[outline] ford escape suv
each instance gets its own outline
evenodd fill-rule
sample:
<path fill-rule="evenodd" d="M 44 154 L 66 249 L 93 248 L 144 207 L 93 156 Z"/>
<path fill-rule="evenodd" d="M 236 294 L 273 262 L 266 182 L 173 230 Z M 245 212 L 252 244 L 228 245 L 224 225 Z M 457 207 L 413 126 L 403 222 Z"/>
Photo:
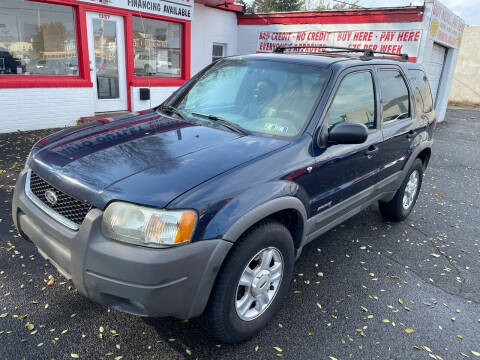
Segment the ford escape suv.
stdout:
<path fill-rule="evenodd" d="M 36 142 L 17 181 L 13 204 L 13 220 L 23 237 L 31 240 L 45 257 L 88 298 L 115 309 L 142 316 L 192 318 L 201 316 L 201 323 L 215 336 L 225 342 L 243 341 L 258 333 L 277 312 L 287 294 L 295 261 L 306 244 L 377 201 L 383 216 L 390 221 L 401 221 L 407 217 L 415 205 L 430 156 L 436 119 L 428 81 L 421 66 L 403 59 L 396 60 L 365 52 L 355 56 L 353 50 L 331 49 L 329 53 L 306 54 L 300 49 L 278 49 L 276 53 L 225 58 L 209 66 L 180 88 L 157 108 L 67 129 Z"/>

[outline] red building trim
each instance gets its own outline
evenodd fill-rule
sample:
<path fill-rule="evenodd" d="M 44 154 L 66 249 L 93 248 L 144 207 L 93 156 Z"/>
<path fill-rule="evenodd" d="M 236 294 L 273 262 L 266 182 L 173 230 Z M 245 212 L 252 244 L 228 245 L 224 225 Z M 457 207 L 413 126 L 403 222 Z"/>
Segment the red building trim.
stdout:
<path fill-rule="evenodd" d="M 73 76 L 47 76 L 15 75 L 0 75 L 0 89 L 5 88 L 9 89 L 12 88 L 70 88 L 93 87 L 93 83 L 89 80 Z"/>
<path fill-rule="evenodd" d="M 180 86 L 190 78 L 191 40 L 191 20 L 173 18 L 164 16 L 112 7 L 107 5 L 91 4 L 74 0 L 31 0 L 35 2 L 71 6 L 74 12 L 76 30 L 79 71 L 79 76 L 54 76 L 32 75 L 0 75 L 0 88 L 60 88 L 83 87 L 93 87 L 90 71 L 87 28 L 86 12 L 94 12 L 110 14 L 124 17 L 125 39 L 125 47 L 128 107 L 131 111 L 132 105 L 131 86 Z M 133 22 L 132 24 L 133 14 L 146 18 L 182 24 L 182 46 L 181 50 L 182 62 L 182 76 L 177 78 L 165 77 L 134 77 Z"/>
<path fill-rule="evenodd" d="M 126 30 L 126 39 L 128 39 L 127 48 L 127 58 L 130 58 L 130 67 L 127 67 L 127 83 L 131 86 L 140 87 L 159 86 L 163 87 L 168 86 L 182 86 L 190 77 L 191 55 L 191 22 L 185 20 L 168 18 L 168 20 L 163 17 L 149 14 L 143 14 L 142 17 L 157 20 L 165 20 L 169 22 L 178 23 L 182 25 L 181 56 L 181 70 L 182 72 L 180 77 L 158 77 L 154 76 L 146 77 L 137 77 L 134 73 L 134 65 L 133 61 L 134 57 L 133 38 L 133 16 L 137 16 L 137 14 L 129 13 L 127 20 L 129 23 L 129 30 Z"/>
<path fill-rule="evenodd" d="M 383 23 L 406 22 L 418 22 L 422 21 L 424 12 L 424 6 L 417 7 L 395 8 L 376 9 L 337 11 L 301 12 L 263 14 L 250 14 L 238 15 L 237 25 L 258 25 L 281 24 L 336 24 L 359 23 Z"/>
<path fill-rule="evenodd" d="M 93 87 L 90 77 L 88 53 L 88 40 L 86 34 L 86 23 L 85 12 L 81 11 L 81 6 L 72 6 L 73 8 L 76 32 L 78 67 L 79 76 L 73 76 L 37 75 L 0 75 L 0 88 L 31 88 L 80 87 Z M 60 0 L 40 0 L 35 2 L 37 2 L 61 5 L 68 5 L 69 0 L 62 1 Z M 86 58 L 81 56 L 86 53 Z"/>
<path fill-rule="evenodd" d="M 133 25 L 132 14 L 128 14 L 124 19 L 125 29 L 125 59 L 127 82 L 127 97 L 128 111 L 132 111 L 132 101 L 131 86 L 134 75 L 134 58 L 133 35 Z"/>
<path fill-rule="evenodd" d="M 79 75 L 80 78 L 85 79 L 93 86 L 92 80 L 90 74 L 89 52 L 88 45 L 87 25 L 86 12 L 82 4 L 75 8 L 74 8 L 77 15 L 76 17 L 77 49 L 78 53 Z"/>

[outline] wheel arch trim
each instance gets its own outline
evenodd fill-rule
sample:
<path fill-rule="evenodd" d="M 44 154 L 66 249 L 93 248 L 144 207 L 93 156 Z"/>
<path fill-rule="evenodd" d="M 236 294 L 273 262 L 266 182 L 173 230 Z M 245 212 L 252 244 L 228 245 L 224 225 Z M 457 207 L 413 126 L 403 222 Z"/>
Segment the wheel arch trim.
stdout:
<path fill-rule="evenodd" d="M 433 143 L 432 139 L 428 141 L 425 141 L 418 145 L 409 157 L 402 171 L 402 175 L 400 178 L 399 185 L 403 182 L 407 175 L 409 170 L 413 164 L 416 159 L 418 158 L 420 153 L 426 149 L 430 149 L 431 150 Z"/>
<path fill-rule="evenodd" d="M 305 237 L 305 233 L 307 218 L 307 212 L 302 202 L 298 198 L 292 197 L 281 197 L 266 202 L 245 214 L 234 223 L 227 231 L 222 238 L 228 241 L 234 242 L 238 240 L 245 231 L 255 224 L 271 215 L 283 210 L 296 210 L 301 215 L 301 219 L 303 223 L 301 238 Z"/>

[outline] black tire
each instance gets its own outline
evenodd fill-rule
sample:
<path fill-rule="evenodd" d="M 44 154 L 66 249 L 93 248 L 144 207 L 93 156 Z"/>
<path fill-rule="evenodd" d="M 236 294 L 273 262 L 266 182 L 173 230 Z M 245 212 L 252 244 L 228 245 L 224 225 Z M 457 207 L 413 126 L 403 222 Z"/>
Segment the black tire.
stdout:
<path fill-rule="evenodd" d="M 236 343 L 244 341 L 254 336 L 264 328 L 280 308 L 288 292 L 294 266 L 294 248 L 292 236 L 286 227 L 276 221 L 269 220 L 259 223 L 234 244 L 219 273 L 207 307 L 201 318 L 201 323 L 213 336 L 226 343 Z M 237 287 L 242 273 L 253 257 L 261 251 L 272 246 L 281 252 L 283 263 L 283 275 L 277 291 L 270 304 L 263 313 L 256 318 L 248 321 L 241 319 L 236 310 L 235 303 L 237 296 Z"/>
<path fill-rule="evenodd" d="M 421 159 L 416 159 L 408 172 L 406 177 L 397 191 L 394 197 L 391 201 L 387 202 L 379 201 L 379 208 L 382 215 L 386 220 L 392 221 L 396 222 L 405 220 L 410 214 L 414 207 L 421 189 L 424 168 Z M 405 193 L 406 187 L 411 175 L 414 171 L 418 171 L 419 176 L 417 190 L 412 203 L 406 210 L 403 205 L 403 200 Z"/>

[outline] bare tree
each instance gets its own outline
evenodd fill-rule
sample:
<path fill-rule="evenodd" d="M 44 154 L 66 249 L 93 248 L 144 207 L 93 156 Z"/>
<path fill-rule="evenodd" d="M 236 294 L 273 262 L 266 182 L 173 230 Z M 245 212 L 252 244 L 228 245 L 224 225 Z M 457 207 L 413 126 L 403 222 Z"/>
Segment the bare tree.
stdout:
<path fill-rule="evenodd" d="M 340 0 L 305 0 L 305 10 L 341 10 L 363 8 L 359 4 L 361 0 L 344 0 L 346 1 Z"/>

